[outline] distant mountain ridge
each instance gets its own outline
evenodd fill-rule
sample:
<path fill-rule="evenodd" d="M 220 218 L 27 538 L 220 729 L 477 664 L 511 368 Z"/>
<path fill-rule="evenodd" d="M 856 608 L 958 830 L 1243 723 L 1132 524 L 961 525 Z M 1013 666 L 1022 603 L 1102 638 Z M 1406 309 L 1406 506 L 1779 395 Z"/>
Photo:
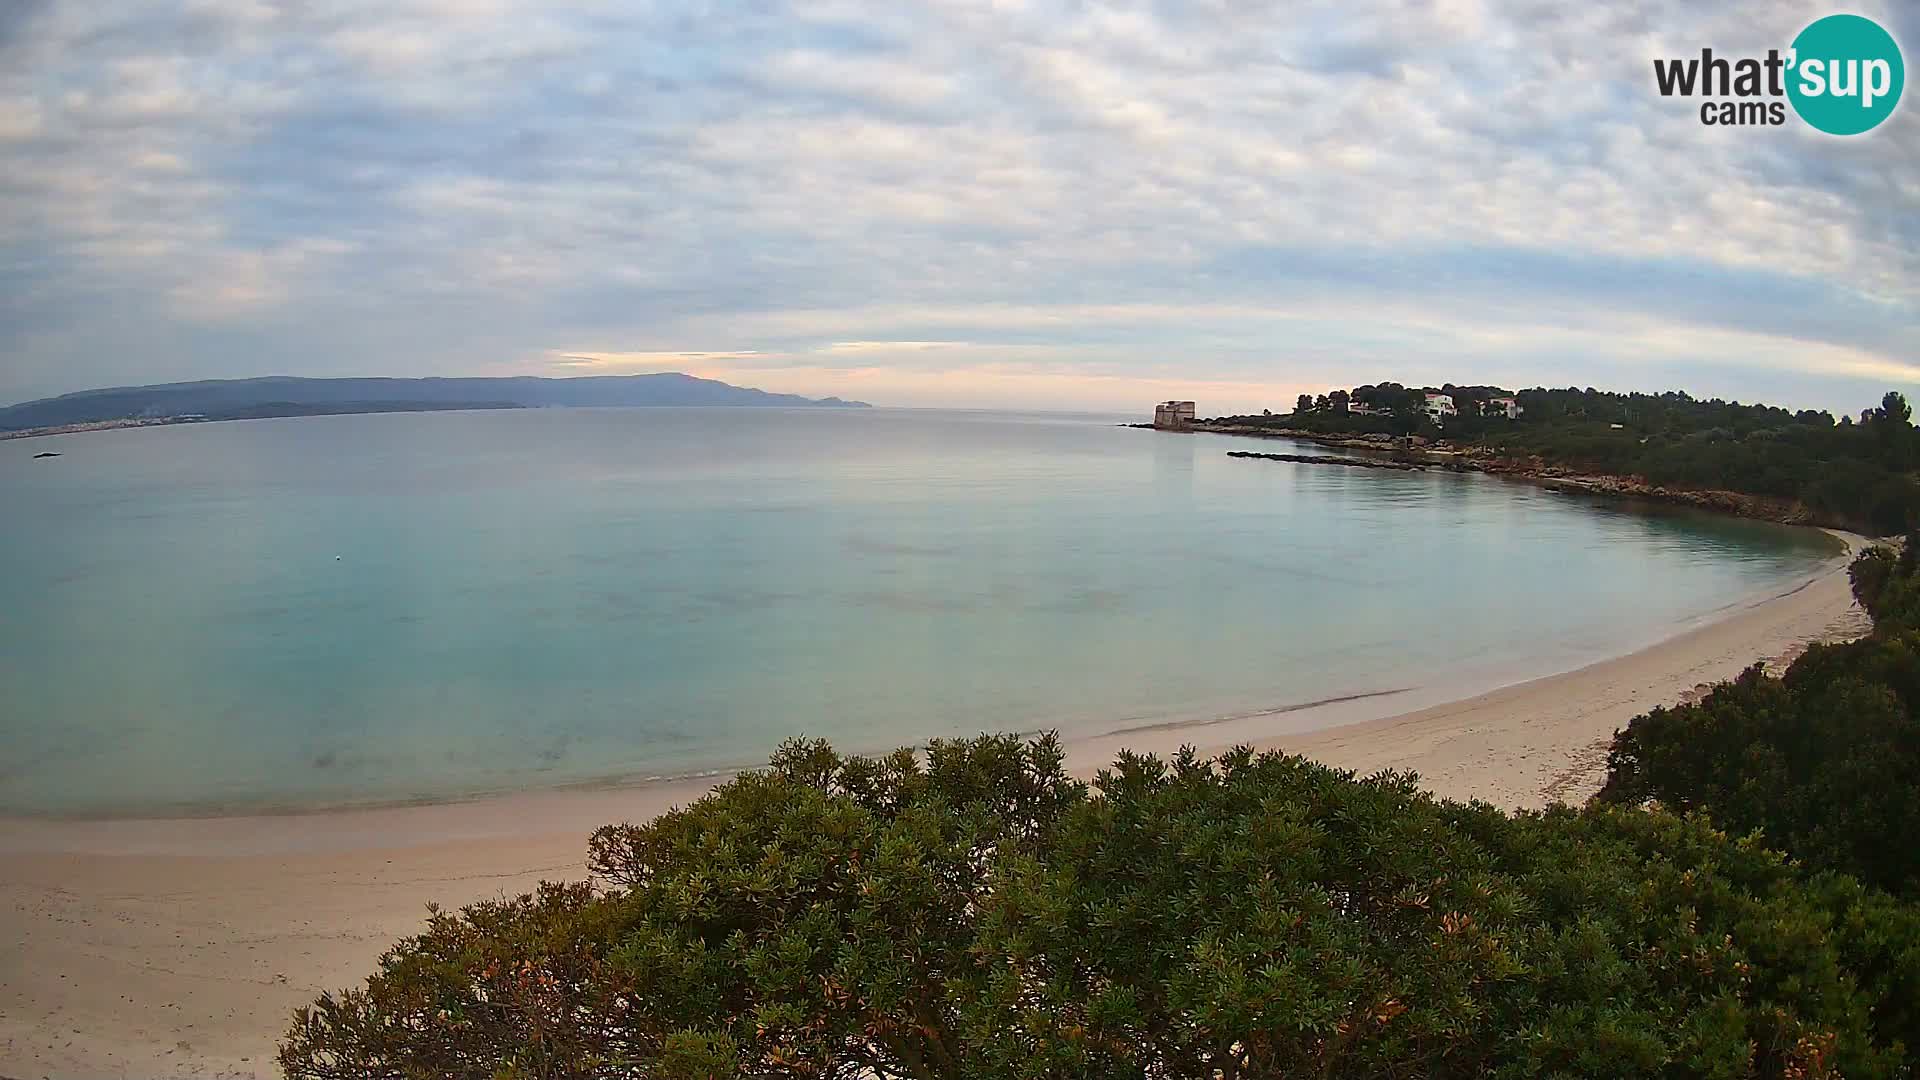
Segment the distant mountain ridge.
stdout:
<path fill-rule="evenodd" d="M 614 376 L 466 378 L 311 378 L 280 376 L 92 389 L 0 408 L 0 431 L 167 417 L 235 418 L 368 411 L 440 410 L 466 408 L 722 406 L 797 407 L 866 407 L 866 403 L 767 392 L 674 372 Z"/>

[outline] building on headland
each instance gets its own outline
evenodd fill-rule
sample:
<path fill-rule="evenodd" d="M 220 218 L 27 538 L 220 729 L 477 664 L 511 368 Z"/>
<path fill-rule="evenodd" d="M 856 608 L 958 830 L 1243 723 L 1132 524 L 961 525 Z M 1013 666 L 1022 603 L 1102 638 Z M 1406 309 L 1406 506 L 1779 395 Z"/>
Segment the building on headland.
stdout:
<path fill-rule="evenodd" d="M 1348 407 L 1348 412 L 1353 415 L 1374 416 L 1387 416 L 1392 415 L 1392 410 L 1386 407 L 1373 405 L 1361 402 L 1349 402 Z"/>
<path fill-rule="evenodd" d="M 1488 399 L 1482 411 L 1482 415 L 1493 416 L 1503 416 L 1508 419 L 1517 419 L 1524 411 L 1515 398 L 1511 396 L 1501 396 Z"/>
<path fill-rule="evenodd" d="M 1423 412 L 1437 425 L 1443 423 L 1444 417 L 1459 415 L 1451 394 L 1428 392 L 1424 394 Z"/>
<path fill-rule="evenodd" d="M 1153 426 L 1160 429 L 1184 430 L 1190 427 L 1195 417 L 1195 401 L 1167 401 L 1155 406 Z"/>

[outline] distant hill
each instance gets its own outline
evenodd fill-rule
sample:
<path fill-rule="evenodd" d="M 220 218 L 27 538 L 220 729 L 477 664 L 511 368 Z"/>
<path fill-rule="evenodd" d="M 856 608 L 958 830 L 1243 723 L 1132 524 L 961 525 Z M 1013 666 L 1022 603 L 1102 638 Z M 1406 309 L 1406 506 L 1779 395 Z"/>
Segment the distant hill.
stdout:
<path fill-rule="evenodd" d="M 87 390 L 0 408 L 0 432 L 122 420 L 191 416 L 213 420 L 325 413 L 532 407 L 767 406 L 866 407 L 866 403 L 771 393 L 677 373 L 654 373 L 622 376 L 469 378 L 304 378 L 279 376 L 237 380 L 219 380 Z"/>

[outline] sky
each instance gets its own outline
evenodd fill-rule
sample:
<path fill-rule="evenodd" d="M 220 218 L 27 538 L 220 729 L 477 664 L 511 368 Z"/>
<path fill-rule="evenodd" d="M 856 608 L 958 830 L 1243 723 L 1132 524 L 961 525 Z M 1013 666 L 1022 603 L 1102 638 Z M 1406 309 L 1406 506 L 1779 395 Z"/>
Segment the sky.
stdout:
<path fill-rule="evenodd" d="M 0 0 L 0 403 L 107 385 L 263 375 L 572 375 L 674 370 L 775 390 L 899 405 L 1143 411 L 1164 397 L 1195 398 L 1203 415 L 1290 407 L 1295 394 L 1382 380 L 1653 389 L 1857 412 L 1892 387 L 1920 397 L 1920 105 L 1910 99 L 1869 135 L 1826 137 L 1791 116 L 1783 127 L 1703 127 L 1695 103 L 1657 95 L 1653 58 L 1763 55 L 1833 8 L 1784 0 L 1311 0 L 1142 3 L 546 0 Z M 1878 19 L 1920 63 L 1920 3 L 1859 0 L 1846 9 Z"/>

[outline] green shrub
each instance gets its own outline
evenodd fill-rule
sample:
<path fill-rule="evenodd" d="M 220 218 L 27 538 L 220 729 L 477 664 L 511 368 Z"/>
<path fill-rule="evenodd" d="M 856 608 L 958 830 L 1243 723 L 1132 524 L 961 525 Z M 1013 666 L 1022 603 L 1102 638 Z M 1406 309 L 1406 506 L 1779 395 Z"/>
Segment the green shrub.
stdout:
<path fill-rule="evenodd" d="M 1873 634 L 1855 643 L 1813 646 L 1778 679 L 1755 667 L 1691 705 L 1655 709 L 1631 722 L 1613 741 L 1602 801 L 1627 805 L 1653 801 L 1678 811 L 1703 810 L 1731 829 L 1752 831 L 1814 868 L 1840 871 L 1914 899 L 1920 897 L 1920 774 L 1920 591 L 1913 544 L 1899 554 L 1875 547 L 1857 556 L 1849 570 L 1855 595 L 1876 620 Z"/>
<path fill-rule="evenodd" d="M 1064 774 L 1056 741 L 985 737 L 877 759 L 839 757 L 821 743 L 787 745 L 766 770 L 744 775 L 691 806 L 642 825 L 601 829 L 589 848 L 602 885 L 549 885 L 532 895 L 433 916 L 425 932 L 393 948 L 364 987 L 324 997 L 298 1016 L 279 1057 L 291 1078 L 514 1077 L 1145 1077 L 1898 1076 L 1919 1036 L 1920 928 L 1913 909 L 1835 875 L 1809 877 L 1751 839 L 1731 839 L 1700 817 L 1606 807 L 1517 815 L 1433 800 L 1400 774 L 1361 779 L 1293 757 L 1237 751 L 1215 760 L 1124 757 L 1089 788 Z"/>

